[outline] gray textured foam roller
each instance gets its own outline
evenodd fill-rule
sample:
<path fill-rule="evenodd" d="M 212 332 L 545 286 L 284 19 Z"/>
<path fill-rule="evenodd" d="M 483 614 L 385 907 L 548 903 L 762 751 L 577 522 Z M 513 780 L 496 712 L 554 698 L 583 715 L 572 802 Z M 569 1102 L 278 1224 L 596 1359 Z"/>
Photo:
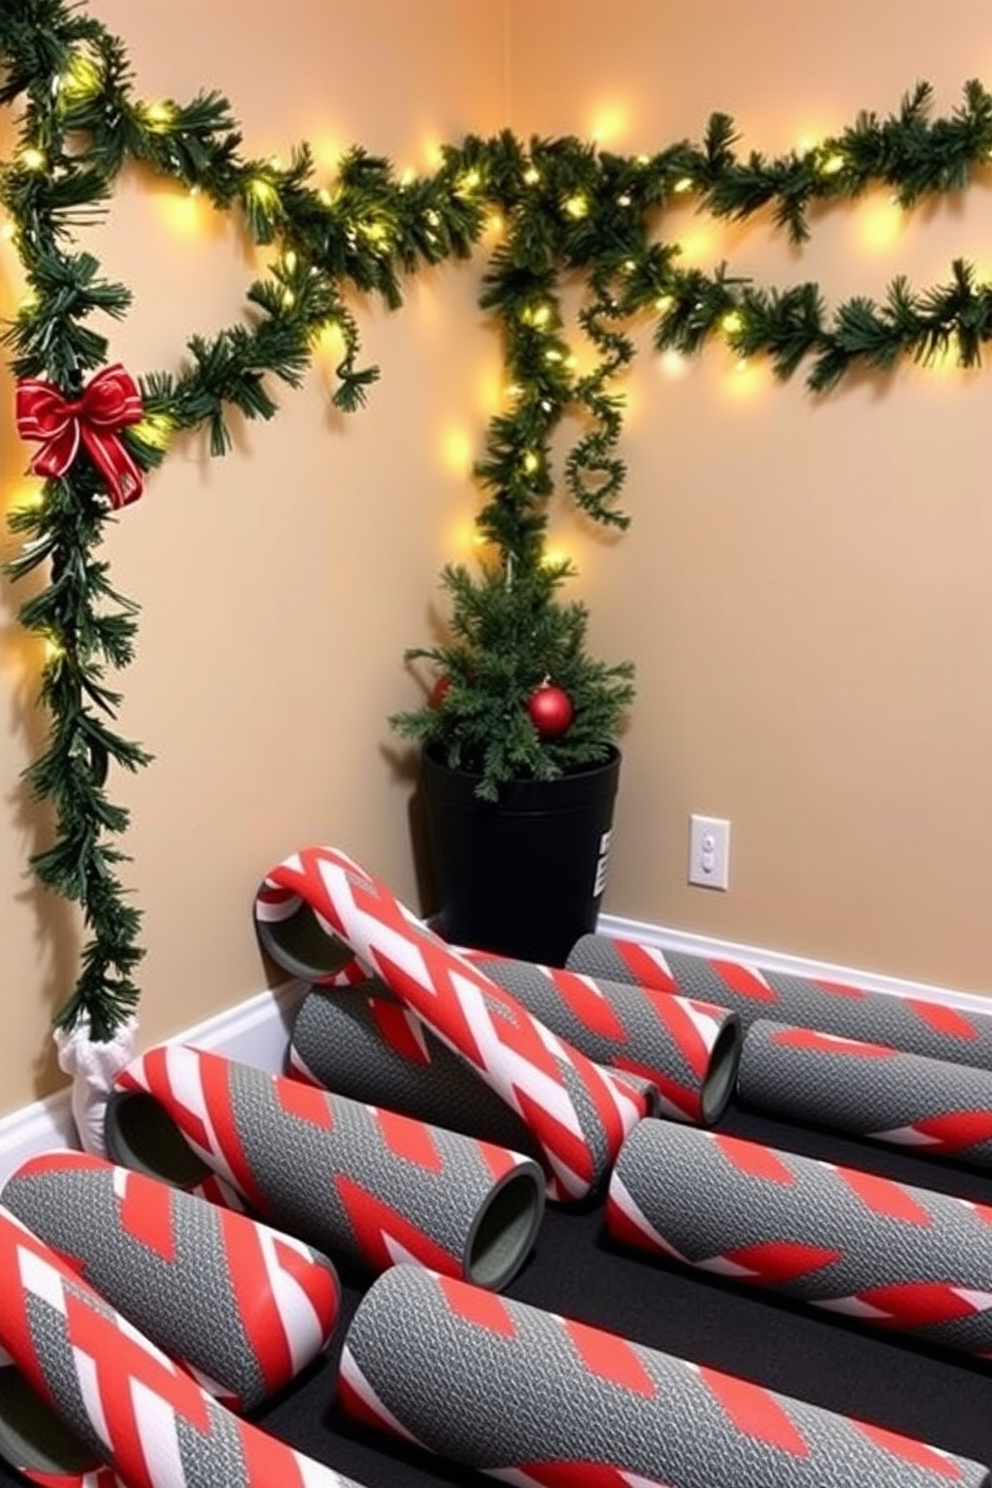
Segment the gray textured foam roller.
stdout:
<path fill-rule="evenodd" d="M 658 1091 L 659 1115 L 709 1125 L 721 1117 L 734 1091 L 741 1043 L 740 1019 L 735 1012 L 697 1000 L 657 992 L 625 982 L 594 978 L 564 969 L 541 967 L 525 961 L 470 953 L 473 963 L 558 1035 L 599 1063 L 652 1080 Z"/>
<path fill-rule="evenodd" d="M 4 1185 L 0 1201 L 32 1233 L 72 1263 L 82 1276 L 167 1354 L 184 1364 L 233 1409 L 248 1410 L 285 1385 L 328 1344 L 338 1311 L 339 1285 L 332 1263 L 318 1251 L 269 1226 L 92 1155 L 67 1150 L 44 1153 L 21 1164 Z"/>
<path fill-rule="evenodd" d="M 745 1031 L 757 1019 L 768 1019 L 975 1067 L 992 1067 L 992 1014 L 956 1008 L 920 997 L 901 996 L 836 982 L 775 971 L 743 963 L 660 949 L 621 939 L 591 933 L 578 939 L 567 959 L 567 968 L 598 977 L 628 982 L 702 1000 L 737 1011 Z"/>
<path fill-rule="evenodd" d="M 540 1160 L 540 1147 L 526 1123 L 459 1055 L 443 1043 L 377 979 L 336 991 L 316 987 L 303 998 L 294 1021 L 289 1048 L 290 1068 L 325 1089 L 354 1100 L 369 1101 L 416 1118 L 510 1147 Z"/>
<path fill-rule="evenodd" d="M 981 1168 L 992 1168 L 992 1072 L 766 1020 L 756 1020 L 745 1035 L 738 1077 L 738 1094 L 743 1103 L 778 1116 L 902 1146 L 918 1156 L 955 1159 Z"/>
<path fill-rule="evenodd" d="M 409 1437 L 440 1455 L 509 1481 L 558 1488 L 567 1483 L 666 1488 L 895 1488 L 988 1488 L 988 1471 L 980 1464 L 759 1387 L 750 1382 L 646 1348 L 619 1336 L 412 1267 L 400 1266 L 378 1278 L 362 1299 L 346 1334 L 339 1381 L 339 1398 L 357 1419 Z"/>
<path fill-rule="evenodd" d="M 544 1210 L 545 1182 L 541 1167 L 526 1155 L 359 1101 L 353 1101 L 191 1046 L 169 1045 L 150 1050 L 117 1074 L 115 1101 L 152 1096 L 200 1157 L 236 1188 L 258 1216 L 326 1253 L 335 1264 L 373 1273 L 403 1258 L 496 1287 L 507 1284 L 529 1253 Z M 146 1170 L 155 1154 L 123 1150 L 113 1155 L 125 1167 L 139 1160 Z"/>
<path fill-rule="evenodd" d="M 931 1343 L 983 1357 L 992 1357 L 992 1208 L 730 1136 L 648 1118 L 629 1134 L 611 1174 L 606 1210 L 607 1225 L 614 1238 L 692 1266 Z"/>
<path fill-rule="evenodd" d="M 40 1412 L 26 1395 L 4 1389 L 0 1419 L 0 1447 L 31 1481 L 53 1488 L 238 1488 L 358 1488 L 354 1483 L 268 1434 L 220 1404 L 185 1370 L 161 1351 L 7 1210 L 0 1205 L 0 1345 L 38 1401 Z M 53 1409 L 64 1426 L 49 1430 L 46 1416 Z"/>

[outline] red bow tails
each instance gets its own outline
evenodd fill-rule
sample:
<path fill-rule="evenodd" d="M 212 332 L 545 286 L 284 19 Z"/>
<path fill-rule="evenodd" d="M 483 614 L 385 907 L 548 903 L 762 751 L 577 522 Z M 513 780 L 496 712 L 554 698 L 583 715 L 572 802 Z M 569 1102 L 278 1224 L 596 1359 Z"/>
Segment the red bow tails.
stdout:
<path fill-rule="evenodd" d="M 25 379 L 16 388 L 16 421 L 19 434 L 25 439 L 43 441 L 43 446 L 29 466 L 31 473 L 54 478 L 64 476 L 75 460 L 81 443 L 104 480 L 115 509 L 138 499 L 143 491 L 143 472 L 116 434 L 122 427 L 140 422 L 144 412 L 137 384 L 119 363 L 97 372 L 77 399 L 67 399 L 56 385 L 41 379 Z"/>

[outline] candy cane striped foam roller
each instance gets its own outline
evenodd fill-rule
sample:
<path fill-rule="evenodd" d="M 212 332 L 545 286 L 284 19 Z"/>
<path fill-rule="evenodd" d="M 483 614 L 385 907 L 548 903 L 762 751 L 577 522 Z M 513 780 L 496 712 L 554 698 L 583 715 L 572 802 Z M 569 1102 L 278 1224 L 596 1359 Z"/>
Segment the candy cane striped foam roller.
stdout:
<path fill-rule="evenodd" d="M 567 957 L 567 967 L 593 976 L 633 983 L 656 990 L 701 999 L 738 1012 L 745 1032 L 759 1017 L 865 1042 L 874 1043 L 937 1059 L 979 1067 L 992 1067 L 992 1014 L 963 1010 L 934 1001 L 869 990 L 858 986 L 779 972 L 743 963 L 659 949 L 623 939 L 591 934 L 581 937 Z"/>
<path fill-rule="evenodd" d="M 541 1151 L 528 1126 L 466 1061 L 440 1041 L 415 1014 L 393 997 L 381 982 L 374 979 L 347 989 L 314 988 L 302 999 L 293 1023 L 288 1054 L 289 1069 L 296 1077 L 350 1099 L 376 1102 L 389 1109 L 512 1148 L 540 1160 Z"/>
<path fill-rule="evenodd" d="M 734 1091 L 741 1044 L 740 1020 L 737 1014 L 724 1008 L 623 983 L 594 978 L 574 972 L 468 950 L 472 963 L 517 999 L 548 1027 L 598 1062 L 648 1078 L 658 1090 L 658 1114 L 707 1126 L 720 1119 Z"/>
<path fill-rule="evenodd" d="M 715 1274 L 760 1287 L 889 1330 L 900 1330 L 928 1343 L 992 1358 L 992 1208 L 713 1132 L 648 1119 L 631 1134 L 612 1173 L 606 1208 L 607 1227 L 614 1238 Z"/>
<path fill-rule="evenodd" d="M 759 1019 L 751 1025 L 744 1041 L 737 1089 L 742 1102 L 769 1113 L 905 1147 L 920 1156 L 955 1159 L 981 1168 L 992 1168 L 992 1072 Z"/>
<path fill-rule="evenodd" d="M 0 1344 L 43 1405 L 55 1411 L 76 1439 L 109 1467 L 68 1479 L 85 1488 L 275 1488 L 358 1488 L 356 1484 L 272 1437 L 225 1408 L 103 1299 L 10 1213 L 0 1207 Z M 53 1486 L 66 1480 L 45 1474 L 28 1461 L 32 1480 Z M 6 1429 L 0 1444 L 14 1450 Z"/>
<path fill-rule="evenodd" d="M 552 1488 L 583 1484 L 603 1488 L 856 1488 L 986 1488 L 989 1474 L 982 1464 L 764 1389 L 735 1377 L 658 1352 L 602 1330 L 403 1265 L 380 1277 L 362 1299 L 346 1334 L 339 1384 L 339 1398 L 356 1419 L 415 1441 L 437 1453 L 511 1483 Z"/>
<path fill-rule="evenodd" d="M 260 894 L 268 907 L 277 891 L 300 897 L 332 934 L 346 942 L 366 967 L 378 973 L 391 989 L 435 1034 L 469 1062 L 526 1122 L 537 1138 L 547 1166 L 551 1198 L 580 1201 L 604 1183 L 625 1135 L 651 1106 L 644 1094 L 552 1033 L 512 997 L 419 921 L 381 882 L 340 851 L 330 847 L 312 847 L 293 855 L 268 874 Z"/>
<path fill-rule="evenodd" d="M 336 1263 L 375 1273 L 404 1258 L 493 1287 L 505 1285 L 528 1255 L 544 1212 L 544 1179 L 539 1165 L 524 1155 L 380 1108 L 339 1097 L 294 1080 L 186 1046 L 167 1044 L 140 1057 L 117 1076 L 118 1091 L 152 1095 L 200 1156 L 242 1194 L 252 1209 L 277 1226 L 319 1247 Z"/>
<path fill-rule="evenodd" d="M 5 1184 L 0 1202 L 40 1239 L 54 1249 L 165 1352 L 184 1363 L 208 1390 L 233 1409 L 249 1410 L 291 1380 L 329 1344 L 340 1302 L 339 1281 L 330 1260 L 295 1238 L 95 1156 L 67 1150 L 44 1153 L 23 1163 Z"/>

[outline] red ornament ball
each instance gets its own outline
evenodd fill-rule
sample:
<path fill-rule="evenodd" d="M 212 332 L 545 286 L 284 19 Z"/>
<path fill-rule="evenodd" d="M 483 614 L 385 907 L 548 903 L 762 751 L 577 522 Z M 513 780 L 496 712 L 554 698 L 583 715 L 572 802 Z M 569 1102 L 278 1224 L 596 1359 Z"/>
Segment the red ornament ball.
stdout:
<path fill-rule="evenodd" d="M 451 678 L 441 674 L 434 682 L 430 695 L 430 706 L 436 709 L 441 709 L 444 705 L 448 693 L 451 687 Z"/>
<path fill-rule="evenodd" d="M 528 714 L 540 738 L 546 740 L 558 738 L 565 734 L 573 721 L 574 709 L 571 699 L 564 690 L 550 683 L 544 683 L 532 694 L 527 703 Z"/>

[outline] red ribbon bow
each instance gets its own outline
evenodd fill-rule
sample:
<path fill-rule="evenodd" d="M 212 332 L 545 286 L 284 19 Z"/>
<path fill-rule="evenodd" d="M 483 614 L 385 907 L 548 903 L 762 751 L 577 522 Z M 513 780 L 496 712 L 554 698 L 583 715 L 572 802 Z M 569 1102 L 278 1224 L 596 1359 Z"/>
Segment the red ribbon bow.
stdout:
<path fill-rule="evenodd" d="M 138 387 L 122 365 L 114 364 L 96 374 L 77 399 L 68 399 L 56 385 L 41 379 L 25 379 L 16 388 L 16 423 L 21 438 L 44 441 L 43 447 L 30 463 L 30 472 L 45 477 L 60 478 L 71 468 L 81 443 L 106 484 L 114 509 L 139 499 L 143 489 L 143 472 L 117 436 L 118 429 L 142 421 L 143 407 Z"/>

